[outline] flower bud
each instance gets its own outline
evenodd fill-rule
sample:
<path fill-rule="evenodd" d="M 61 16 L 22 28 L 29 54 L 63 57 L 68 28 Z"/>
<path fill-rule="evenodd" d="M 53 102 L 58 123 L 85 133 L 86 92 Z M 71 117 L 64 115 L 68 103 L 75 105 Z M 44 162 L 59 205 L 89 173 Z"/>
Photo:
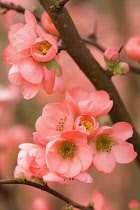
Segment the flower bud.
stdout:
<path fill-rule="evenodd" d="M 129 202 L 128 205 L 129 209 L 132 210 L 140 210 L 140 204 L 137 200 L 133 200 Z"/>
<path fill-rule="evenodd" d="M 115 69 L 114 74 L 118 74 L 122 75 L 127 74 L 130 70 L 129 65 L 127 63 L 123 62 L 119 62 Z"/>
<path fill-rule="evenodd" d="M 14 177 L 16 181 L 21 182 L 21 183 L 25 181 L 26 177 L 24 173 L 22 172 L 17 171 L 16 173 L 15 171 Z"/>
<path fill-rule="evenodd" d="M 104 53 L 104 58 L 106 63 L 109 68 L 112 67 L 114 67 L 119 61 L 119 54 L 117 50 L 112 48 L 108 48 Z"/>

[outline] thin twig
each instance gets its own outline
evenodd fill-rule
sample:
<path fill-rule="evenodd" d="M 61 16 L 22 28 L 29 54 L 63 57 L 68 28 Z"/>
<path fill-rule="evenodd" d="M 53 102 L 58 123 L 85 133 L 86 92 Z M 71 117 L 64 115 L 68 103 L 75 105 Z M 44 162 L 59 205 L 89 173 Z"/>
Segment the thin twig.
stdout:
<path fill-rule="evenodd" d="M 28 185 L 39 189 L 47 192 L 62 200 L 68 204 L 70 204 L 75 207 L 79 209 L 86 210 L 95 210 L 92 208 L 86 207 L 75 202 L 65 196 L 64 196 L 58 192 L 52 189 L 47 185 L 42 185 L 29 181 L 26 180 L 22 182 L 19 182 L 13 179 L 9 180 L 0 180 L 0 184 L 19 184 Z"/>
<path fill-rule="evenodd" d="M 4 3 L 0 2 L 0 7 L 3 8 L 7 9 L 8 10 L 14 10 L 20 13 L 24 14 L 25 10 L 25 8 L 24 8 L 19 5 L 17 6 L 12 3 L 10 4 L 11 3 L 7 4 L 9 3 Z M 41 21 L 40 17 L 39 17 L 34 14 L 34 15 L 37 20 L 37 21 Z"/>

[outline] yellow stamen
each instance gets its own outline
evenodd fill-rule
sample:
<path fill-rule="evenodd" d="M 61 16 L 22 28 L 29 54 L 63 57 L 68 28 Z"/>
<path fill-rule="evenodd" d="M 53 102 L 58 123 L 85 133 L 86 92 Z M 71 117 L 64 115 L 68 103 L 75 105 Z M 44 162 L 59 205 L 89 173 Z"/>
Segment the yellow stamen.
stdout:
<path fill-rule="evenodd" d="M 74 156 L 74 152 L 76 148 L 76 146 L 70 142 L 66 141 L 64 141 L 64 143 L 63 141 L 58 149 L 58 152 L 64 159 L 69 158 L 73 158 Z"/>
<path fill-rule="evenodd" d="M 41 46 L 40 44 L 40 49 L 44 55 L 46 55 L 52 46 L 49 42 L 45 41 L 46 42 L 42 42 Z"/>
<path fill-rule="evenodd" d="M 96 145 L 96 149 L 98 152 L 101 151 L 106 152 L 110 152 L 114 141 L 107 135 L 109 134 L 104 134 L 100 136 L 99 136 L 95 139 Z"/>
<path fill-rule="evenodd" d="M 80 126 L 84 126 L 85 127 L 87 132 L 91 133 L 94 128 L 93 124 L 89 121 L 85 120 L 81 122 L 80 125 Z"/>

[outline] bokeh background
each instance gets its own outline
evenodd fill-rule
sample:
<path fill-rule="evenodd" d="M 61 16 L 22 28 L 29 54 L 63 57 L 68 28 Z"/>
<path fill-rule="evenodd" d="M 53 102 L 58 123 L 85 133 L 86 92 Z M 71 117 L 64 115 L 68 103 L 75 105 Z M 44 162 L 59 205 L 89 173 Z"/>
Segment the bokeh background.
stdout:
<path fill-rule="evenodd" d="M 33 142 L 32 133 L 35 129 L 35 122 L 40 115 L 45 104 L 52 102 L 56 102 L 64 98 L 65 94 L 56 93 L 52 95 L 48 95 L 41 89 L 37 96 L 30 100 L 24 100 L 21 95 L 20 89 L 9 82 L 8 77 L 8 73 L 10 66 L 5 66 L 2 54 L 3 50 L 8 44 L 8 32 L 10 25 L 21 22 L 25 24 L 24 15 L 18 13 L 14 11 L 8 11 L 5 15 L 0 14 L 0 50 L 1 54 L 0 59 L 0 178 L 3 179 L 13 178 L 13 172 L 16 165 L 16 160 L 19 149 L 18 144 L 25 142 Z M 118 49 L 125 44 L 129 37 L 139 35 L 140 37 L 140 0 L 135 0 L 72 0 L 66 5 L 79 32 L 83 38 L 88 38 L 91 33 L 95 32 L 98 43 L 105 48 L 111 47 Z M 72 199 L 80 203 L 86 204 L 90 201 L 90 197 L 93 191 L 97 189 L 106 197 L 108 201 L 114 205 L 114 209 L 119 210 L 127 210 L 128 202 L 133 199 L 140 200 L 140 169 L 135 160 L 133 163 L 122 165 L 117 164 L 117 166 L 113 173 L 109 175 L 102 174 L 93 169 L 92 174 L 95 183 L 89 184 L 79 182 L 70 186 L 62 186 L 59 184 L 49 183 L 50 186 Z M 54 210 L 65 209 L 65 203 L 49 194 L 33 188 L 25 186 L 12 186 L 4 185 L 0 187 L 0 210 Z M 134 124 L 140 135 L 140 75 L 131 72 L 127 75 L 123 76 L 114 76 L 113 81 L 126 107 L 132 118 Z M 59 60 L 63 70 L 63 78 L 66 90 L 69 90 L 76 86 L 82 87 L 89 91 L 94 90 L 93 86 L 65 51 L 60 51 Z M 36 15 L 40 16 L 44 10 L 39 4 L 37 0 L 10 0 L 14 3 L 35 12 Z M 103 53 L 91 45 L 87 45 L 94 56 L 105 69 L 106 67 L 103 58 Z M 140 69 L 140 64 L 127 58 L 124 48 L 121 53 L 121 60 L 126 62 Z M 100 124 L 111 124 L 109 116 L 100 119 Z M 1 2 L 11 2 L 7 0 Z"/>

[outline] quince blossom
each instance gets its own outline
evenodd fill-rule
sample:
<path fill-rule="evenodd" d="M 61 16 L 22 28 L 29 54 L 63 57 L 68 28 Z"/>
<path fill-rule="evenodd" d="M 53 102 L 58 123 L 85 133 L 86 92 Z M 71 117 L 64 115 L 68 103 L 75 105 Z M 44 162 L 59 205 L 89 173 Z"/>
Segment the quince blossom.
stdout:
<path fill-rule="evenodd" d="M 47 144 L 46 149 L 46 162 L 48 167 L 50 171 L 56 173 L 56 174 L 61 176 L 64 178 L 72 178 L 77 175 L 81 172 L 85 172 L 91 166 L 92 162 L 92 153 L 91 149 L 87 144 L 87 140 L 86 136 L 82 133 L 77 131 L 70 131 L 63 133 L 53 141 L 51 141 Z"/>
<path fill-rule="evenodd" d="M 96 118 L 104 115 L 108 113 L 111 109 L 113 105 L 113 101 L 112 100 L 111 101 L 107 92 L 102 90 L 98 91 L 94 91 L 90 92 L 90 93 L 81 88 L 75 88 L 70 91 L 70 92 L 66 94 L 66 100 L 72 107 L 74 111 L 75 112 L 79 115 L 90 115 Z"/>
<path fill-rule="evenodd" d="M 29 99 L 35 96 L 40 88 L 43 87 L 47 94 L 51 94 L 57 91 L 63 92 L 64 88 L 63 83 L 61 78 L 61 72 L 58 76 L 55 69 L 48 69 L 46 63 L 55 58 L 58 48 L 56 40 L 50 35 L 45 33 L 41 27 L 37 25 L 37 22 L 33 14 L 26 10 L 25 11 L 25 15 L 26 25 L 20 24 L 14 24 L 10 29 L 9 34 L 9 38 L 10 44 L 4 49 L 3 55 L 6 60 L 5 64 L 13 65 L 9 73 L 9 80 L 15 84 L 21 86 L 23 95 L 25 99 Z"/>
<path fill-rule="evenodd" d="M 32 180 L 32 176 L 39 178 L 42 178 L 43 175 L 48 173 L 49 171 L 46 165 L 45 160 L 45 149 L 34 144 L 28 143 L 23 143 L 25 144 L 21 144 L 19 147 L 21 150 L 18 155 L 17 162 L 18 164 L 15 170 L 14 175 L 15 173 L 15 178 L 18 178 L 19 174 L 19 172 L 23 172 L 28 180 Z"/>
<path fill-rule="evenodd" d="M 100 127 L 97 135 L 93 137 L 91 145 L 93 152 L 93 163 L 97 170 L 105 174 L 110 173 L 113 171 L 116 165 L 116 162 L 119 163 L 123 164 L 132 162 L 136 157 L 137 153 L 134 151 L 133 146 L 131 143 L 127 143 L 126 140 L 131 137 L 132 137 L 133 132 L 132 127 L 131 125 L 125 122 L 118 122 L 111 127 L 107 126 Z"/>
<path fill-rule="evenodd" d="M 43 109 L 43 112 L 41 118 L 40 116 L 36 122 L 36 127 L 37 133 L 34 133 L 35 141 L 38 144 L 42 146 L 46 146 L 46 145 L 50 140 L 50 138 L 51 136 L 55 138 L 55 136 L 67 131 L 73 130 L 74 118 L 74 114 L 70 106 L 63 100 L 61 100 L 60 103 L 47 104 Z M 52 141 L 52 138 L 51 139 Z"/>

